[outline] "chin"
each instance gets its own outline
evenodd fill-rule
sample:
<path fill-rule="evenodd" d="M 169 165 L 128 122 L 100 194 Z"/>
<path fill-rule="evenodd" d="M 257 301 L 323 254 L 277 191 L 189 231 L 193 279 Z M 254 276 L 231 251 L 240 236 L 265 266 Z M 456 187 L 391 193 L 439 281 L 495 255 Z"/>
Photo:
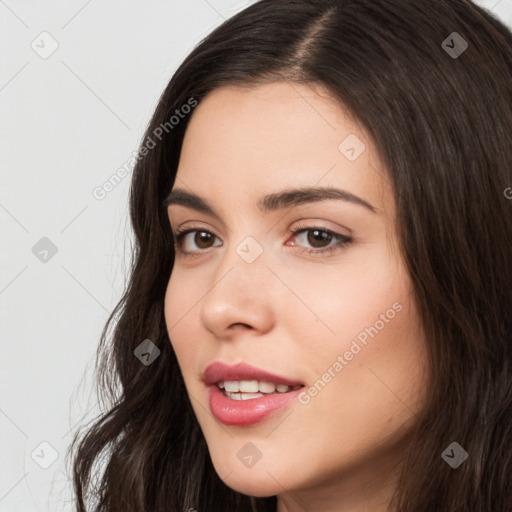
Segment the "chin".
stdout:
<path fill-rule="evenodd" d="M 245 477 L 235 476 L 232 473 L 224 483 L 232 489 L 240 493 L 259 498 L 273 496 L 283 492 L 283 487 L 279 485 L 267 474 L 265 481 L 255 482 L 253 478 L 249 476 Z"/>
<path fill-rule="evenodd" d="M 259 465 L 262 461 L 251 468 L 239 467 L 243 465 L 236 458 L 236 464 L 225 464 L 219 465 L 214 462 L 214 466 L 217 473 L 226 486 L 240 493 L 255 497 L 266 497 L 273 496 L 282 492 L 286 484 L 281 477 L 271 471 L 267 472 L 263 464 Z"/>

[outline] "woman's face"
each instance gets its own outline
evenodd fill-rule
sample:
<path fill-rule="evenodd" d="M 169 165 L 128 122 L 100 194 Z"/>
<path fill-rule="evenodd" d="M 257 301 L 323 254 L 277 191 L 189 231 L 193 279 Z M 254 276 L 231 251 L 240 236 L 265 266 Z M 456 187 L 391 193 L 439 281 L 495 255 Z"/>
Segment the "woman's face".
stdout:
<path fill-rule="evenodd" d="M 409 277 L 400 256 L 394 225 L 395 203 L 386 172 L 367 134 L 322 87 L 277 82 L 252 88 L 222 87 L 212 92 L 195 110 L 185 136 L 174 189 L 198 196 L 212 211 L 196 206 L 183 194 L 173 196 L 168 211 L 173 231 L 188 227 L 196 230 L 181 237 L 165 300 L 165 316 L 170 339 L 178 359 L 191 403 L 205 437 L 217 474 L 229 487 L 252 496 L 280 495 L 280 510 L 307 510 L 320 500 L 325 511 L 328 501 L 356 512 L 362 500 L 377 508 L 388 498 L 405 435 L 422 405 L 426 386 L 426 351 Z M 277 378 L 248 373 L 204 373 L 212 361 L 233 365 L 243 362 L 303 388 L 282 393 L 277 388 L 272 396 L 252 394 L 227 396 L 212 380 L 227 380 L 232 394 L 241 387 L 248 393 L 270 392 Z M 314 194 L 299 193 L 262 201 L 266 195 L 320 187 L 345 191 L 321 200 Z"/>

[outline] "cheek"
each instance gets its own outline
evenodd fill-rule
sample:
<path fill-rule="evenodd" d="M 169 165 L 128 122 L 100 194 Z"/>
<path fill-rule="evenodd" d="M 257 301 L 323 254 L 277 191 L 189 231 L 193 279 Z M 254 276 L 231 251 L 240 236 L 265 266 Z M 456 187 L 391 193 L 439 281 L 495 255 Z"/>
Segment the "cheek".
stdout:
<path fill-rule="evenodd" d="M 303 280 L 296 291 L 304 298 L 314 315 L 303 315 L 299 326 L 295 326 L 295 335 L 301 346 L 296 347 L 306 359 L 312 386 L 310 390 L 311 405 L 317 410 L 330 411 L 333 428 L 346 430 L 347 435 L 356 439 L 365 431 L 378 433 L 386 422 L 391 430 L 413 415 L 420 405 L 425 387 L 427 354 L 418 314 L 411 291 L 411 282 L 404 267 L 385 253 L 369 252 L 367 258 L 347 259 L 335 269 L 325 266 Z"/>
<path fill-rule="evenodd" d="M 302 300 L 307 309 L 297 301 L 289 300 L 279 306 L 284 317 L 290 318 L 294 315 L 294 322 L 300 322 L 300 329 L 306 336 L 309 345 L 314 337 L 314 349 L 317 354 L 336 354 L 349 348 L 351 340 L 363 331 L 361 337 L 364 341 L 365 328 L 369 328 L 377 322 L 383 332 L 390 332 L 404 323 L 404 318 L 409 316 L 403 303 L 409 297 L 411 284 L 405 269 L 386 251 L 380 249 L 381 244 L 368 244 L 360 250 L 348 251 L 334 264 L 318 264 L 312 271 L 312 263 L 284 267 L 280 270 L 284 281 L 292 283 L 296 296 Z M 389 322 L 383 323 L 381 315 L 385 316 Z M 304 314 L 296 315 L 301 309 Z"/>
<path fill-rule="evenodd" d="M 303 412 L 309 428 L 318 433 L 317 439 L 322 438 L 330 442 L 315 442 L 307 440 L 304 450 L 318 453 L 318 467 L 314 469 L 319 472 L 326 471 L 322 460 L 332 460 L 331 470 L 335 470 L 348 460 L 369 460 L 377 454 L 391 448 L 414 421 L 424 402 L 426 386 L 426 356 L 422 336 L 416 324 L 415 309 L 406 296 L 401 302 L 403 309 L 380 330 L 369 335 L 365 345 L 358 340 L 356 331 L 367 332 L 353 325 L 354 336 L 343 337 L 337 346 L 331 345 L 322 355 L 322 360 L 315 364 L 317 378 L 308 391 L 310 402 L 302 407 L 310 412 Z M 337 448 L 333 450 L 333 440 L 339 440 Z M 373 323 L 367 324 L 366 328 L 372 327 Z"/>
<path fill-rule="evenodd" d="M 198 357 L 199 345 L 199 338 L 193 335 L 195 322 L 194 317 L 198 315 L 198 302 L 201 296 L 200 290 L 193 286 L 183 280 L 183 274 L 173 272 L 169 281 L 166 292 L 164 304 L 164 314 L 169 337 L 181 368 L 188 370 L 192 368 Z M 186 377 L 189 372 L 185 372 Z"/>
<path fill-rule="evenodd" d="M 381 264 L 368 271 L 339 273 L 329 280 L 329 293 L 322 294 L 318 280 L 311 280 L 308 295 L 310 305 L 317 304 L 317 313 L 336 334 L 332 335 L 321 322 L 301 324 L 303 332 L 309 332 L 309 344 L 314 343 L 314 351 L 304 343 L 302 353 L 306 357 L 311 386 L 298 414 L 305 429 L 317 434 L 302 441 L 302 453 L 317 453 L 311 461 L 311 473 L 321 475 L 339 469 L 347 461 L 366 460 L 389 448 L 413 419 L 422 406 L 426 384 L 426 366 L 427 356 L 417 311 L 410 292 L 410 283 L 403 271 L 391 265 Z M 307 340 L 308 336 L 302 336 L 301 340 Z"/>

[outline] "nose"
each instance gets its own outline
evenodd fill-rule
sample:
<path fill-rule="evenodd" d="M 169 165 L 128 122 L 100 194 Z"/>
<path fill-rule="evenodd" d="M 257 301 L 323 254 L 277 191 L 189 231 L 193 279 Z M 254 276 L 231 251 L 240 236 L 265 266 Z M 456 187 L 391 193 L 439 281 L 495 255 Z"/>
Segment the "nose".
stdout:
<path fill-rule="evenodd" d="M 272 329 L 275 321 L 275 288 L 278 282 L 272 272 L 267 268 L 265 255 L 264 251 L 252 262 L 241 252 L 232 246 L 226 249 L 216 268 L 212 279 L 208 284 L 208 291 L 201 302 L 200 311 L 200 318 L 204 327 L 219 339 L 228 339 L 245 330 L 254 331 L 258 334 L 264 334 Z"/>

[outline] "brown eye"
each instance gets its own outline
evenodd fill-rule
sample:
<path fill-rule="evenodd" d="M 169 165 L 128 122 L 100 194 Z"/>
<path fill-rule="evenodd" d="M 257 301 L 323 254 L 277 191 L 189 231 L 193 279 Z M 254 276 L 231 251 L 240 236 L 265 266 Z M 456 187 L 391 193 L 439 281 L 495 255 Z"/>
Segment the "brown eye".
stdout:
<path fill-rule="evenodd" d="M 197 229 L 189 228 L 178 232 L 174 236 L 174 241 L 176 249 L 184 254 L 193 253 L 199 254 L 201 250 L 208 249 L 214 246 L 213 243 L 217 237 L 212 233 L 203 229 Z M 222 245 L 221 243 L 216 245 Z"/>
<path fill-rule="evenodd" d="M 312 255 L 325 255 L 336 252 L 350 245 L 353 241 L 353 239 L 345 235 L 340 234 L 325 228 L 321 228 L 317 226 L 296 226 L 298 227 L 290 232 L 295 240 L 294 245 L 301 246 L 302 250 Z"/>
<path fill-rule="evenodd" d="M 196 230 L 194 238 L 193 236 L 194 244 L 195 244 L 200 248 L 206 248 L 210 247 L 210 243 L 214 240 L 214 236 L 210 233 L 206 231 L 197 231 Z"/>
<path fill-rule="evenodd" d="M 330 243 L 332 239 L 332 234 L 326 231 L 321 230 L 317 229 L 308 230 L 307 240 L 309 244 L 313 247 L 320 248 L 324 247 Z"/>

